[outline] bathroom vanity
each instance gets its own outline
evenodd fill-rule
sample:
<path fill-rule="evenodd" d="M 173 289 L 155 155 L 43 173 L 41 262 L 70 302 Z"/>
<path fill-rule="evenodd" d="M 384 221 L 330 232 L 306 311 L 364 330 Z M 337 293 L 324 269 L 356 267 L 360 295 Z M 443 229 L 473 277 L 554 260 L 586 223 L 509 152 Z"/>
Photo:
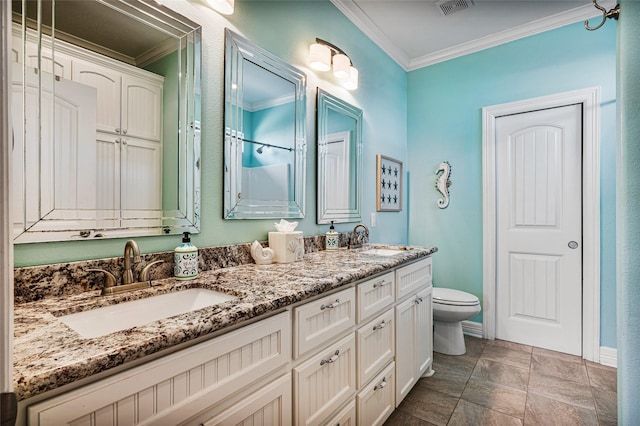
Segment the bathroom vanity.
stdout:
<path fill-rule="evenodd" d="M 264 265 L 249 264 L 203 272 L 197 280 L 182 282 L 172 279 L 158 280 L 152 288 L 113 296 L 100 297 L 97 290 L 62 298 L 49 298 L 16 305 L 16 393 L 19 399 L 19 424 L 127 425 L 132 424 L 236 424 L 248 418 L 268 424 L 382 424 L 422 375 L 431 371 L 432 358 L 431 255 L 436 248 L 414 248 L 386 256 L 345 249 L 307 253 L 301 263 Z M 82 338 L 59 320 L 60 315 L 187 288 L 209 288 L 236 297 L 232 300 L 140 326 L 92 338 Z"/>

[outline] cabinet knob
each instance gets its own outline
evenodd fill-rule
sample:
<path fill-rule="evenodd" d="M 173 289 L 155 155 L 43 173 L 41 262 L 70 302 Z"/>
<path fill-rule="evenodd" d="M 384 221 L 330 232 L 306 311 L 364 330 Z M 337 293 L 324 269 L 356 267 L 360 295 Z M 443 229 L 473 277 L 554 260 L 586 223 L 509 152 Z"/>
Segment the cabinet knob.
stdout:
<path fill-rule="evenodd" d="M 374 326 L 373 329 L 374 331 L 385 328 L 387 324 L 385 321 L 386 320 L 382 320 L 380 324 Z"/>
<path fill-rule="evenodd" d="M 336 299 L 335 302 L 332 303 L 327 305 L 328 304 L 322 304 L 320 308 L 322 310 L 335 308 L 340 302 L 340 299 Z"/>
<path fill-rule="evenodd" d="M 374 391 L 376 391 L 380 389 L 382 389 L 387 386 L 387 384 L 386 377 L 382 379 L 382 380 L 379 384 L 374 387 Z"/>
<path fill-rule="evenodd" d="M 119 139 L 121 138 L 117 138 L 116 140 L 115 138 L 115 143 L 118 144 L 119 144 L 121 140 Z"/>
<path fill-rule="evenodd" d="M 382 287 L 387 284 L 389 283 L 385 280 L 383 280 L 379 282 L 374 284 L 373 287 L 374 288 Z"/>
<path fill-rule="evenodd" d="M 123 129 L 122 132 L 123 134 L 127 134 L 127 129 Z"/>
<path fill-rule="evenodd" d="M 123 138 L 122 143 L 123 145 L 127 145 L 127 140 L 124 140 Z"/>
<path fill-rule="evenodd" d="M 322 359 L 320 363 L 321 366 L 326 364 L 333 363 L 339 358 L 339 350 L 336 350 L 333 356 L 328 359 Z"/>
<path fill-rule="evenodd" d="M 116 128 L 115 131 L 116 133 L 120 133 L 120 128 Z"/>

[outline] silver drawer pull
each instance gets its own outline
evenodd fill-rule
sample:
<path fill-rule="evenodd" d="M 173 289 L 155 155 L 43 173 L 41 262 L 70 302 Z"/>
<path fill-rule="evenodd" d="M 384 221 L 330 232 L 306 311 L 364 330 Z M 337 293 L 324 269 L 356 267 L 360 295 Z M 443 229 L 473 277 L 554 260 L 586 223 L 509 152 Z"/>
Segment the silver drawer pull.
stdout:
<path fill-rule="evenodd" d="M 380 389 L 382 389 L 387 386 L 387 383 L 386 378 L 383 378 L 381 382 L 379 384 L 374 387 L 374 391 L 376 391 Z"/>
<path fill-rule="evenodd" d="M 423 302 L 423 298 L 421 297 L 416 296 L 415 303 L 417 304 L 421 304 L 419 303 Z"/>
<path fill-rule="evenodd" d="M 379 282 L 374 284 L 373 287 L 374 288 L 382 287 L 387 284 L 389 284 L 390 283 L 385 280 L 383 280 Z"/>
<path fill-rule="evenodd" d="M 327 305 L 328 304 L 322 304 L 320 308 L 322 310 L 335 308 L 340 302 L 340 299 L 336 299 L 335 302 L 332 303 Z"/>
<path fill-rule="evenodd" d="M 385 321 L 386 320 L 382 320 L 380 324 L 374 326 L 373 329 L 374 331 L 385 328 L 387 324 Z"/>
<path fill-rule="evenodd" d="M 333 363 L 338 359 L 339 355 L 339 350 L 336 350 L 334 355 L 328 359 L 322 359 L 320 363 L 321 366 L 329 363 Z"/>

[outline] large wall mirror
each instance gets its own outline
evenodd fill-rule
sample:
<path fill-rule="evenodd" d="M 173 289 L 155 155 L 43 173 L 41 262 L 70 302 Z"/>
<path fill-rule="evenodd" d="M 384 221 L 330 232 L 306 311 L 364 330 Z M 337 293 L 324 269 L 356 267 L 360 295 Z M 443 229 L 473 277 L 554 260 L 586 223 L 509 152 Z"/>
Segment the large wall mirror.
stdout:
<path fill-rule="evenodd" d="M 225 35 L 225 85 L 224 140 L 224 218 L 229 219 L 294 218 L 304 218 L 306 138 L 306 77 L 304 73 L 246 39 L 227 29 Z"/>
<path fill-rule="evenodd" d="M 15 243 L 170 234 L 199 231 L 200 177 L 200 68 L 201 30 L 199 25 L 155 2 L 140 0 L 13 0 L 12 5 L 12 99 L 13 141 L 12 210 Z"/>
<path fill-rule="evenodd" d="M 362 110 L 318 88 L 317 99 L 317 164 L 318 168 L 317 195 L 317 223 L 322 224 L 332 222 L 361 222 L 362 183 Z"/>

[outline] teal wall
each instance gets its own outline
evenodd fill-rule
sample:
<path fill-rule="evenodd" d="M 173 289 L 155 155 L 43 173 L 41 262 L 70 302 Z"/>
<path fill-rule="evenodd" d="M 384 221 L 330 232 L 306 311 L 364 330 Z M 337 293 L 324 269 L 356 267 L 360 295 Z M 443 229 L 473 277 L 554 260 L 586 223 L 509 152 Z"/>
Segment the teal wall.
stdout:
<path fill-rule="evenodd" d="M 409 244 L 434 245 L 439 248 L 434 274 L 435 285 L 468 291 L 482 299 L 483 283 L 482 250 L 482 107 L 596 86 L 601 88 L 601 346 L 616 347 L 615 202 L 616 78 L 616 23 L 611 21 L 598 31 L 588 32 L 578 23 L 410 72 L 408 78 L 408 150 L 410 181 Z M 440 194 L 434 189 L 435 171 L 438 164 L 446 159 L 452 166 L 451 202 L 448 208 L 441 210 L 435 205 Z M 481 313 L 475 320 L 482 321 Z"/>
<path fill-rule="evenodd" d="M 230 18 L 220 15 L 199 1 L 163 0 L 161 2 L 190 19 L 202 25 L 202 168 L 201 233 L 193 236 L 192 242 L 200 247 L 266 240 L 268 231 L 273 230 L 274 220 L 223 220 L 223 141 L 222 137 L 224 30 L 227 26 L 307 73 L 307 142 L 306 217 L 299 220 L 298 229 L 309 235 L 323 234 L 329 229 L 326 225 L 316 225 L 316 201 L 315 99 L 317 86 L 364 110 L 363 142 L 364 146 L 364 176 L 363 215 L 368 225 L 369 212 L 375 212 L 375 155 L 381 153 L 406 162 L 407 74 L 328 1 L 236 1 L 236 11 Z M 122 256 L 125 239 L 33 244 L 15 245 L 15 266 L 22 266 L 117 256 Z M 359 90 L 350 92 L 342 88 L 330 73 L 316 73 L 307 67 L 308 49 L 317 37 L 333 42 L 347 52 L 360 72 Z M 408 215 L 406 207 L 402 212 L 378 213 L 378 227 L 371 229 L 371 239 L 377 241 L 406 243 Z M 180 235 L 136 238 L 142 252 L 147 253 L 174 249 L 180 242 Z M 351 230 L 355 224 L 338 224 L 337 231 Z"/>
<path fill-rule="evenodd" d="M 617 242 L 618 254 L 618 298 L 618 425 L 637 425 L 640 420 L 640 405 L 637 398 L 640 393 L 640 306 L 640 217 L 640 167 L 640 68 L 640 51 L 638 47 L 640 43 L 640 2 L 633 0 L 622 0 L 618 30 L 618 90 L 619 104 L 618 127 L 618 184 L 617 189 L 618 201 L 617 222 L 619 238 Z"/>

